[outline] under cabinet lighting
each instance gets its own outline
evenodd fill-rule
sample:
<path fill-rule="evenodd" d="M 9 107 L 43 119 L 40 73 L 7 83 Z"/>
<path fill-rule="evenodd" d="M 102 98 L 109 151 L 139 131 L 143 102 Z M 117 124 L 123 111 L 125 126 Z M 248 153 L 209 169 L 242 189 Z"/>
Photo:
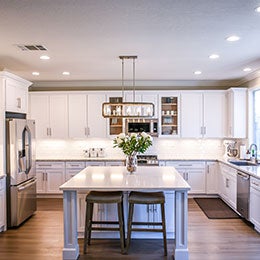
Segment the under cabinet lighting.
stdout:
<path fill-rule="evenodd" d="M 245 72 L 250 72 L 252 69 L 249 67 L 247 67 L 242 70 Z"/>
<path fill-rule="evenodd" d="M 194 71 L 195 76 L 196 75 L 199 75 L 203 73 L 200 71 Z"/>
<path fill-rule="evenodd" d="M 255 7 L 255 12 L 260 13 L 260 6 L 256 8 Z"/>
<path fill-rule="evenodd" d="M 65 71 L 61 74 L 67 76 L 71 74 L 69 73 L 71 72 Z"/>
<path fill-rule="evenodd" d="M 39 72 L 32 72 L 32 75 L 37 76 L 41 75 L 40 74 Z"/>
<path fill-rule="evenodd" d="M 208 57 L 211 59 L 218 59 L 219 57 L 219 55 L 217 54 L 212 54 Z"/>

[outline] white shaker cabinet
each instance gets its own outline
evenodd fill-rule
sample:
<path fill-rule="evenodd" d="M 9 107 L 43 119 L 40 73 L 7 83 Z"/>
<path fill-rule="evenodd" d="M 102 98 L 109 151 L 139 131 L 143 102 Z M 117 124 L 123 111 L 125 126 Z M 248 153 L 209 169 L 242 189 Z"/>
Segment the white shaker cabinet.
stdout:
<path fill-rule="evenodd" d="M 206 187 L 205 166 L 205 162 L 203 161 L 166 161 L 165 165 L 167 166 L 171 166 L 175 167 L 175 168 L 189 184 L 191 187 L 191 191 L 190 189 L 189 193 L 198 194 L 202 194 L 206 192 Z"/>
<path fill-rule="evenodd" d="M 86 167 L 86 165 L 85 161 L 67 161 L 69 162 L 65 162 L 65 169 L 66 167 L 65 174 L 65 181 L 67 181 L 71 178 L 73 177 L 82 170 Z"/>
<path fill-rule="evenodd" d="M 67 95 L 65 94 L 54 94 L 30 93 L 30 118 L 35 119 L 36 125 L 36 139 L 55 138 L 60 138 L 64 139 L 68 137 L 68 116 Z"/>
<path fill-rule="evenodd" d="M 251 176 L 250 179 L 250 220 L 254 225 L 255 229 L 260 233 L 260 192 L 260 180 Z"/>
<path fill-rule="evenodd" d="M 5 187 L 5 178 L 0 178 L 0 232 L 5 230 L 6 229 L 5 212 L 5 192 L 6 194 Z"/>
<path fill-rule="evenodd" d="M 65 163 L 63 162 L 48 162 L 46 161 L 42 162 L 38 161 L 40 162 L 36 162 L 36 167 L 37 187 L 37 194 L 62 194 L 62 191 L 59 190 L 59 188 L 65 181 Z"/>
<path fill-rule="evenodd" d="M 247 138 L 247 89 L 243 88 L 230 88 L 227 93 L 228 113 L 228 127 L 227 125 L 228 130 L 227 137 L 234 138 Z"/>
<path fill-rule="evenodd" d="M 200 92 L 191 92 L 187 92 L 181 93 L 181 136 L 185 138 L 222 138 L 226 136 L 226 99 L 226 95 L 224 91 L 211 91 L 202 93 Z"/>
<path fill-rule="evenodd" d="M 106 101 L 106 97 L 105 94 L 99 93 L 82 93 L 80 94 L 69 94 L 68 100 L 69 104 L 69 111 L 68 115 L 69 121 L 69 137 L 72 138 L 100 137 L 98 138 L 106 137 L 106 119 L 102 117 L 102 103 Z"/>
<path fill-rule="evenodd" d="M 28 88 L 32 83 L 17 76 L 11 73 L 3 71 L 4 72 L 0 72 L 0 87 L 1 85 L 4 87 L 5 91 L 5 110 L 9 112 L 22 113 L 27 114 L 28 110 Z"/>
<path fill-rule="evenodd" d="M 220 167 L 220 171 L 218 175 L 219 194 L 224 201 L 228 204 L 234 209 L 236 209 L 237 199 L 237 170 L 224 164 L 220 163 L 219 165 Z"/>
<path fill-rule="evenodd" d="M 209 194 L 218 194 L 218 182 L 219 166 L 218 162 L 206 162 L 206 193 Z"/>

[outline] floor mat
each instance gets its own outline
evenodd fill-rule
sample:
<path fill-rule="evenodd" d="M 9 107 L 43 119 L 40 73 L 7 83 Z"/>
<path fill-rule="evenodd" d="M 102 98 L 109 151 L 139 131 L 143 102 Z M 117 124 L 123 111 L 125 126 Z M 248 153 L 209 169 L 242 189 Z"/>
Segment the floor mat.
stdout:
<path fill-rule="evenodd" d="M 240 218 L 238 214 L 233 211 L 230 207 L 219 198 L 193 198 L 205 214 L 209 219 L 227 219 Z"/>

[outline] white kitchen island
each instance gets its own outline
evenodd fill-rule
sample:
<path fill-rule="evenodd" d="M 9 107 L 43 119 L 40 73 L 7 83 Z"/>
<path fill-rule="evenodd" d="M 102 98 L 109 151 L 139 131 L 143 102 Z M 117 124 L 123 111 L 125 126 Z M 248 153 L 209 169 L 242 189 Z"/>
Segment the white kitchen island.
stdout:
<path fill-rule="evenodd" d="M 138 167 L 137 171 L 131 174 L 127 171 L 125 166 L 112 166 L 108 167 L 87 167 L 61 186 L 60 188 L 63 192 L 64 220 L 64 238 L 63 259 L 77 259 L 79 255 L 79 249 L 77 233 L 77 192 L 87 192 L 92 190 L 101 191 L 114 191 L 118 190 L 125 191 L 154 191 L 158 190 L 163 191 L 174 191 L 175 193 L 175 217 L 175 237 L 174 242 L 175 246 L 174 253 L 175 260 L 189 260 L 189 255 L 187 241 L 188 195 L 188 191 L 190 187 L 173 167 L 157 167 L 159 166 Z"/>

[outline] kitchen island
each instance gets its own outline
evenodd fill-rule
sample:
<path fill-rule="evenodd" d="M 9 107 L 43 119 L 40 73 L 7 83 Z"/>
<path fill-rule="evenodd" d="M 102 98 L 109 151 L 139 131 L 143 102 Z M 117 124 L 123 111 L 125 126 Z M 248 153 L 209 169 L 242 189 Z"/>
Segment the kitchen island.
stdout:
<path fill-rule="evenodd" d="M 135 173 L 131 174 L 127 171 L 125 166 L 111 166 L 109 167 L 87 167 L 61 186 L 60 188 L 63 192 L 64 220 L 64 238 L 63 259 L 77 259 L 79 255 L 79 249 L 77 233 L 77 192 L 87 192 L 92 190 L 103 191 L 114 191 L 118 190 L 125 191 L 154 191 L 158 190 L 165 191 L 174 191 L 175 193 L 175 217 L 175 223 L 174 256 L 176 260 L 188 260 L 189 258 L 187 239 L 188 195 L 188 191 L 190 187 L 173 167 L 154 167 L 150 166 L 146 167 L 139 167 Z"/>

